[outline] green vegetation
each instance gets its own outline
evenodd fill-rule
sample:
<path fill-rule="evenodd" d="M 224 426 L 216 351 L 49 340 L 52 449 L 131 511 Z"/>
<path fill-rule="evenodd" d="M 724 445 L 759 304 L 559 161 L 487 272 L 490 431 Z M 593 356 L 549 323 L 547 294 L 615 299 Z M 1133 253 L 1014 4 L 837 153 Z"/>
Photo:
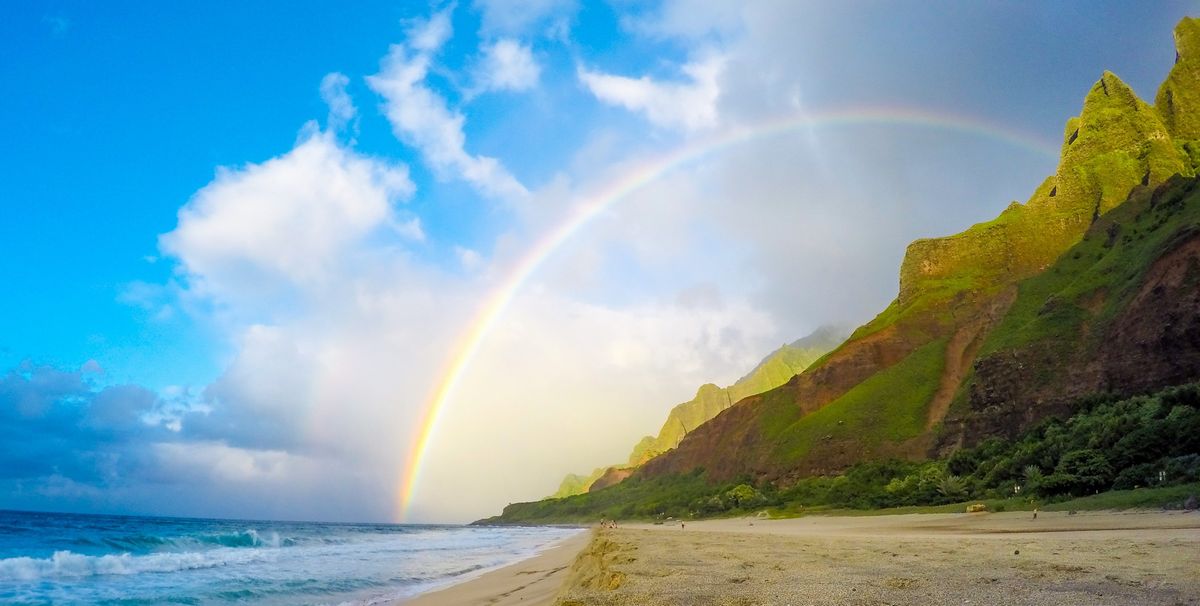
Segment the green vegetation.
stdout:
<path fill-rule="evenodd" d="M 868 449 L 884 441 L 899 442 L 919 435 L 925 427 L 927 407 L 934 394 L 944 364 L 946 339 L 939 339 L 920 348 L 898 363 L 874 375 L 825 407 L 806 415 L 785 393 L 776 391 L 765 393 L 762 399 L 761 430 L 763 438 L 773 445 L 773 458 L 782 461 L 796 461 L 806 456 L 823 441 L 860 439 L 862 447 Z"/>
<path fill-rule="evenodd" d="M 717 484 L 709 483 L 702 469 L 680 475 L 646 478 L 636 475 L 615 486 L 576 496 L 507 506 L 502 515 L 482 522 L 495 523 L 587 522 L 602 518 L 623 519 L 689 518 L 747 514 L 770 508 L 780 515 L 850 510 L 931 511 L 962 511 L 964 502 L 985 502 L 993 511 L 1042 507 L 1079 509 L 1113 507 L 1158 506 L 1185 499 L 1200 481 L 1200 384 L 1193 384 L 1148 395 L 1122 399 L 1102 395 L 1077 402 L 1074 414 L 1066 419 L 1050 418 L 1014 440 L 992 438 L 974 448 L 958 450 L 946 460 L 919 462 L 889 460 L 861 463 L 836 476 L 808 477 L 782 489 L 767 482 L 757 486 L 748 478 Z"/>
<path fill-rule="evenodd" d="M 606 468 L 601 467 L 593 470 L 589 475 L 585 476 L 577 474 L 568 474 L 562 481 L 558 489 L 550 498 L 560 498 L 586 492 L 588 488 L 605 473 Z"/>
<path fill-rule="evenodd" d="M 1176 509 L 1181 507 L 1190 496 L 1200 494 L 1200 483 L 1186 483 L 1169 486 L 1147 487 L 1125 490 L 1113 490 L 1083 497 L 1047 502 L 1035 498 L 1023 497 L 972 499 L 939 505 L 904 506 L 876 509 L 856 509 L 817 507 L 809 508 L 798 507 L 771 510 L 771 518 L 785 518 L 806 515 L 871 516 L 884 515 L 956 513 L 963 513 L 968 505 L 982 504 L 988 512 L 1027 511 L 1038 509 L 1045 511 L 1087 511 L 1161 508 Z"/>
<path fill-rule="evenodd" d="M 1161 507 L 1171 509 L 1179 508 L 1191 496 L 1200 494 L 1200 483 L 1189 483 L 1179 485 L 1160 487 L 1147 487 L 1123 490 L 1114 490 L 1097 494 L 1046 504 L 1043 509 L 1050 511 L 1091 510 L 1113 510 Z"/>
<path fill-rule="evenodd" d="M 1200 481 L 1200 384 L 1167 389 L 1155 395 L 1120 399 L 1097 397 L 1081 402 L 1075 415 L 1065 421 L 1051 418 L 1024 434 L 1020 440 L 1009 441 L 993 438 L 972 449 L 959 450 L 946 462 L 949 471 L 973 479 L 972 491 L 979 494 L 998 494 L 1020 486 L 1024 493 L 1050 498 L 1066 495 L 1080 496 L 1110 489 L 1125 489 L 1169 483 Z"/>
<path fill-rule="evenodd" d="M 595 491 L 559 499 L 550 499 L 528 503 L 518 503 L 507 506 L 501 516 L 479 521 L 483 523 L 511 523 L 592 522 L 601 519 L 646 519 L 666 517 L 692 517 L 694 512 L 709 511 L 709 503 L 740 503 L 739 495 L 731 495 L 727 501 L 722 496 L 737 488 L 740 483 L 712 485 L 706 479 L 702 469 L 688 474 L 647 479 L 636 475 L 616 485 Z"/>
<path fill-rule="evenodd" d="M 1185 139 L 1200 139 L 1200 65 L 1200 57 L 1195 56 L 1200 52 L 1200 20 L 1185 17 L 1177 26 L 1175 32 L 1176 46 L 1179 59 L 1158 92 L 1155 103 L 1173 136 Z"/>
<path fill-rule="evenodd" d="M 1098 336 L 1117 313 L 1126 306 L 1140 284 L 1144 273 L 1154 262 L 1195 231 L 1200 219 L 1200 192 L 1195 179 L 1176 177 L 1169 180 L 1156 195 L 1148 188 L 1136 189 L 1127 202 L 1100 219 L 1084 238 L 1067 252 L 1048 270 L 1020 284 L 1018 298 L 1003 320 L 989 335 L 980 353 L 986 355 L 1003 350 L 1016 350 L 1036 343 L 1039 348 L 1055 348 L 1060 360 L 1068 361 L 1069 347 L 1074 345 L 1097 346 L 1093 343 L 1080 343 L 1078 336 L 1085 333 Z"/>

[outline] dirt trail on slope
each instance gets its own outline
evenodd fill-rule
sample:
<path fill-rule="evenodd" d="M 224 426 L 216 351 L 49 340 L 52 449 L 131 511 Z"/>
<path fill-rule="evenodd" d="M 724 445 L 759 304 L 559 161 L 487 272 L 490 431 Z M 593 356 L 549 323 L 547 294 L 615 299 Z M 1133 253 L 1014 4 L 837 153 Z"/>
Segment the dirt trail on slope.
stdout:
<path fill-rule="evenodd" d="M 1016 287 L 1010 287 L 993 299 L 981 313 L 956 331 L 947 344 L 944 368 L 938 387 L 929 406 L 925 428 L 928 432 L 943 420 L 959 388 L 987 335 L 1000 319 L 1004 316 L 1015 301 L 1017 293 Z"/>

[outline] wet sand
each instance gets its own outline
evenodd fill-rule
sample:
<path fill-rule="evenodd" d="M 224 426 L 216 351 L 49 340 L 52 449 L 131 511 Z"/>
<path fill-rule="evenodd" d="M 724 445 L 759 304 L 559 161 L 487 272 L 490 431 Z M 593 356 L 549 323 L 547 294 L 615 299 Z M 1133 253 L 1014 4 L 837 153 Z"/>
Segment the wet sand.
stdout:
<path fill-rule="evenodd" d="M 470 581 L 402 602 L 402 606 L 503 606 L 552 604 L 555 596 L 562 586 L 568 569 L 591 539 L 591 533 L 584 531 L 533 557 L 509 566 L 492 571 Z"/>
<path fill-rule="evenodd" d="M 1035 521 L 1028 512 L 997 514 L 956 514 L 850 517 L 814 517 L 775 521 L 738 519 L 687 523 L 686 530 L 677 526 L 636 526 L 598 532 L 574 565 L 567 585 L 553 603 L 565 605 L 876 605 L 1200 605 L 1200 514 L 1147 512 L 1042 513 Z"/>

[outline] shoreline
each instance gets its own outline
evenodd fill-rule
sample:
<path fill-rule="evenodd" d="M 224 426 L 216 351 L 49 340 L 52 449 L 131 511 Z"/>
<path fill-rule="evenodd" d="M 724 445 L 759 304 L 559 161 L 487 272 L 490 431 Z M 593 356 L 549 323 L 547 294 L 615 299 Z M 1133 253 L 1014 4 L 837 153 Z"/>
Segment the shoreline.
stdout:
<path fill-rule="evenodd" d="M 590 528 L 580 528 L 580 532 L 557 542 L 529 557 L 484 573 L 455 584 L 412 597 L 390 602 L 391 606 L 464 606 L 477 605 L 502 606 L 550 604 L 564 583 L 568 571 L 578 556 L 588 545 L 593 534 Z"/>

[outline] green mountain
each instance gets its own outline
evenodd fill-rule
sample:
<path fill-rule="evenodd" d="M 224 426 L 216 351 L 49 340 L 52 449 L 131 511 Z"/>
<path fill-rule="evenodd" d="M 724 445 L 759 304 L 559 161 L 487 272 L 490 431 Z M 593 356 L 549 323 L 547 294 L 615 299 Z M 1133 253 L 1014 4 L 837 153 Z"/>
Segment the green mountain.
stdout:
<path fill-rule="evenodd" d="M 682 438 L 676 447 L 646 462 L 633 475 L 636 486 L 695 486 L 680 479 L 700 477 L 711 487 L 738 481 L 766 489 L 806 486 L 819 476 L 834 476 L 884 461 L 934 462 L 989 442 L 1023 436 L 1048 418 L 1064 418 L 1078 411 L 1081 401 L 1100 393 L 1130 396 L 1200 380 L 1200 183 L 1195 176 L 1200 165 L 1200 22 L 1187 18 L 1176 27 L 1177 60 L 1150 107 L 1116 76 L 1106 71 L 1086 94 L 1081 112 L 1066 122 L 1059 165 L 1024 204 L 1014 202 L 995 219 L 948 237 L 919 240 L 909 246 L 901 266 L 897 298 L 873 320 L 858 328 L 845 343 L 779 387 L 740 400 Z M 637 493 L 632 487 L 612 495 Z"/>
<path fill-rule="evenodd" d="M 753 369 L 730 386 L 723 388 L 710 383 L 701 386 L 693 399 L 677 405 L 672 409 L 657 436 L 644 436 L 634 447 L 626 464 L 597 468 L 588 477 L 569 473 L 551 498 L 558 498 L 586 492 L 594 486 L 600 488 L 618 482 L 647 461 L 675 447 L 690 432 L 745 397 L 763 392 L 783 384 L 841 343 L 849 333 L 848 329 L 832 326 L 823 326 L 807 336 L 782 346 L 767 356 Z"/>
<path fill-rule="evenodd" d="M 1190 121 L 1200 64 L 1196 22 L 1187 19 L 1177 28 L 1179 59 L 1162 89 L 1172 91 L 1170 107 L 1150 107 L 1113 74 L 1105 72 L 1087 94 L 1080 115 L 1066 121 L 1059 167 L 1024 204 L 1013 203 L 995 219 L 950 236 L 911 243 L 901 266 L 897 300 L 832 353 L 778 389 L 745 399 L 690 435 L 674 450 L 644 465 L 645 475 L 683 473 L 702 467 L 716 481 L 747 475 L 758 481 L 787 483 L 806 476 L 834 473 L 863 461 L 890 458 L 921 460 L 1000 432 L 1020 431 L 1081 395 L 1098 391 L 1135 392 L 1200 377 L 1200 367 L 1184 364 L 1174 372 L 1157 369 L 1179 363 L 1171 350 L 1200 350 L 1196 340 L 1174 347 L 1160 342 L 1159 325 L 1135 336 L 1122 337 L 1127 321 L 1135 321 L 1128 293 L 1140 292 L 1154 263 L 1169 256 L 1166 243 L 1190 239 L 1189 212 L 1144 211 L 1154 200 L 1184 196 L 1187 185 L 1179 181 L 1195 174 L 1196 144 Z M 1133 352 L 1110 349 L 1113 339 L 1139 340 L 1139 362 L 1148 365 L 1145 381 L 1115 375 L 1100 361 L 1129 359 Z M 1100 267 L 1084 267 L 1085 254 Z"/>

